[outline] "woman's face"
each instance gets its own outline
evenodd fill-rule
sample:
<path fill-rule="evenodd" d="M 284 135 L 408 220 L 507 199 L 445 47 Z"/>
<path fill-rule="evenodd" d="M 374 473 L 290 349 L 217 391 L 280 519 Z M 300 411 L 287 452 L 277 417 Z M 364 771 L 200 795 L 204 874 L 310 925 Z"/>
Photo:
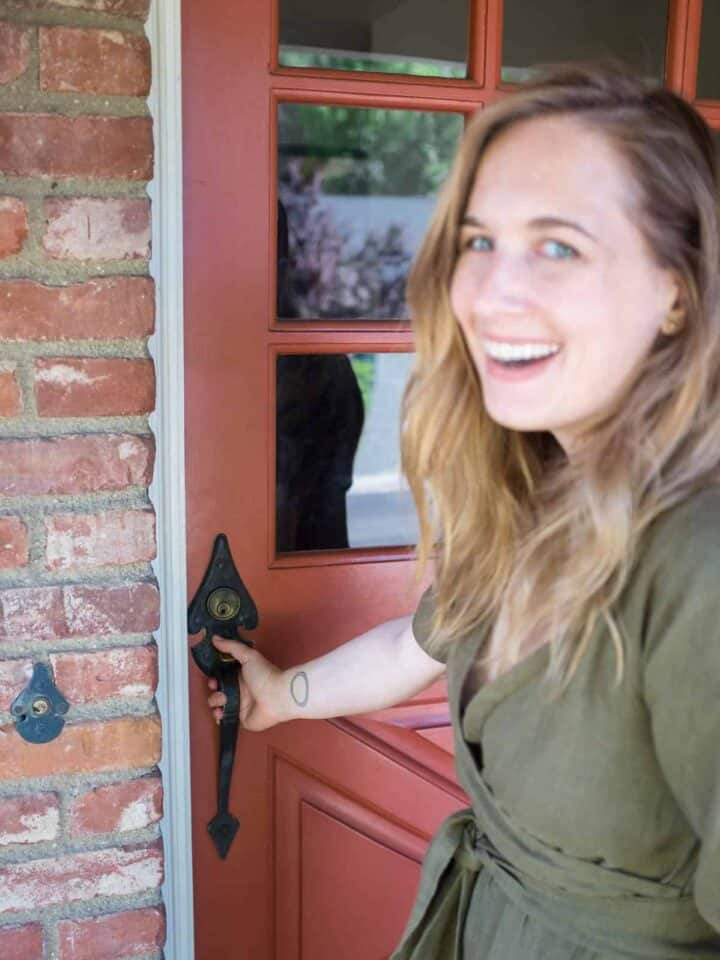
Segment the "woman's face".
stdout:
<path fill-rule="evenodd" d="M 480 161 L 460 232 L 460 251 L 451 284 L 451 301 L 479 375 L 487 413 L 502 426 L 522 431 L 551 431 L 567 452 L 586 420 L 613 402 L 649 353 L 661 324 L 677 299 L 679 289 L 672 272 L 657 267 L 638 227 L 633 204 L 634 183 L 623 161 L 605 137 L 568 117 L 543 117 L 519 123 L 494 140 Z"/>

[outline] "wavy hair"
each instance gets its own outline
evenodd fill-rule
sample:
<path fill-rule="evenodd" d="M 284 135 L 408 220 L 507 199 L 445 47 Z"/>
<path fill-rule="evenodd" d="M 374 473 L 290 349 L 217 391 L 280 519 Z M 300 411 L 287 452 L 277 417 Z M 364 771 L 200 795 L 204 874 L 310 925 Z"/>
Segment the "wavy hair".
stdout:
<path fill-rule="evenodd" d="M 470 122 L 409 278 L 408 297 L 416 341 L 416 361 L 403 399 L 402 461 L 420 517 L 419 567 L 437 550 L 432 639 L 447 643 L 484 623 L 493 622 L 502 641 L 490 658 L 500 669 L 509 667 L 542 638 L 550 638 L 549 674 L 564 689 L 576 670 L 599 624 L 605 624 L 615 645 L 618 683 L 624 664 L 622 633 L 612 612 L 635 560 L 640 537 L 655 517 L 703 485 L 717 482 L 720 459 L 720 227 L 715 147 L 707 124 L 689 104 L 669 90 L 649 86 L 616 64 L 557 66 L 537 81 L 479 113 Z M 550 114 L 568 116 L 605 135 L 625 162 L 639 191 L 638 224 L 659 267 L 673 270 L 681 282 L 686 315 L 682 332 L 672 337 L 659 334 L 647 359 L 612 410 L 596 417 L 584 432 L 577 456 L 567 459 L 549 434 L 512 431 L 493 422 L 485 410 L 479 379 L 451 305 L 449 290 L 458 254 L 459 229 L 478 165 L 489 144 L 511 125 Z"/>

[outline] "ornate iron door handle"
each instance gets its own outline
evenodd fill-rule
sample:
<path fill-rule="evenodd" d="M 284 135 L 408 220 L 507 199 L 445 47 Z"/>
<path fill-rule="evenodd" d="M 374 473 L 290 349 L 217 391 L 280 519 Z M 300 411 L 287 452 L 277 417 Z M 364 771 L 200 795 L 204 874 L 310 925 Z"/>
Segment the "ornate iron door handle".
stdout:
<path fill-rule="evenodd" d="M 239 821 L 229 810 L 229 798 L 239 725 L 240 696 L 238 679 L 240 667 L 237 661 L 216 649 L 211 640 L 213 635 L 244 642 L 251 647 L 253 643 L 238 633 L 238 628 L 253 630 L 258 624 L 257 609 L 235 566 L 226 536 L 221 533 L 216 537 L 210 562 L 203 579 L 188 608 L 188 634 L 195 634 L 204 629 L 205 637 L 190 649 L 195 663 L 206 675 L 217 678 L 219 689 L 228 697 L 220 724 L 220 746 L 218 772 L 218 809 L 216 815 L 208 824 L 208 830 L 221 858 L 225 859 L 239 827 Z"/>

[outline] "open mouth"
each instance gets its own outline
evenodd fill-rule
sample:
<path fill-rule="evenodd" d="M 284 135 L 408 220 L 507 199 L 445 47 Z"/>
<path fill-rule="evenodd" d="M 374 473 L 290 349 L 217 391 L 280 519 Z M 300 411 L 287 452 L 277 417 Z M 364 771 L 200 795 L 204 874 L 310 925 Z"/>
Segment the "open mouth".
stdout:
<path fill-rule="evenodd" d="M 503 367 L 520 369 L 541 364 L 557 354 L 560 348 L 557 344 L 510 343 L 483 340 L 483 347 L 490 360 Z"/>

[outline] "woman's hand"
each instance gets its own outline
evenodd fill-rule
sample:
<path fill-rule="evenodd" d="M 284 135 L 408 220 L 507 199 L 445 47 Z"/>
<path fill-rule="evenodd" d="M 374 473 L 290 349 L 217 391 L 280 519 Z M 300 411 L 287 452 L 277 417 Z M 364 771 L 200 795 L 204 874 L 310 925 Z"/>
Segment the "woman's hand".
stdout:
<path fill-rule="evenodd" d="M 241 665 L 239 676 L 240 704 L 240 721 L 243 728 L 252 731 L 261 731 L 287 719 L 281 708 L 285 695 L 282 679 L 282 671 L 269 662 L 256 650 L 239 641 L 231 641 L 215 636 L 211 639 L 217 649 L 234 657 Z M 207 683 L 212 692 L 207 700 L 217 723 L 221 719 L 226 698 L 224 693 L 218 690 L 218 681 L 214 678 L 210 678 Z"/>

